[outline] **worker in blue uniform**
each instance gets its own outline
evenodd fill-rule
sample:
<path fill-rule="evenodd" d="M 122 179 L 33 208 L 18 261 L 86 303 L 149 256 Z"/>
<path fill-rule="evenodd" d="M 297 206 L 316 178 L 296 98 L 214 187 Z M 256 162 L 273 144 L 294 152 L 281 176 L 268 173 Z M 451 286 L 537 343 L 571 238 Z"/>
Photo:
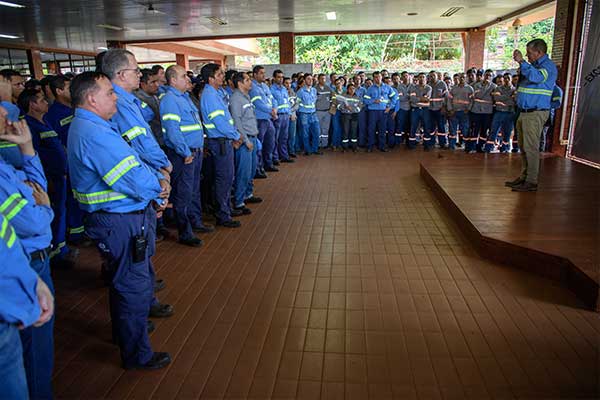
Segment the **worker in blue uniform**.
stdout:
<path fill-rule="evenodd" d="M 262 144 L 262 158 L 259 153 L 259 166 L 266 171 L 273 172 L 277 172 L 278 168 L 274 166 L 273 157 L 273 149 L 275 145 L 275 136 L 276 134 L 273 120 L 277 119 L 277 106 L 269 88 L 265 82 L 265 72 L 264 67 L 258 65 L 253 68 L 253 77 L 252 88 L 250 92 L 251 100 L 255 107 L 256 114 L 259 131 L 258 139 Z"/>
<path fill-rule="evenodd" d="M 74 194 L 82 209 L 89 213 L 86 223 L 86 232 L 96 243 L 105 264 L 110 281 L 109 295 L 110 311 L 113 328 L 113 339 L 120 347 L 122 366 L 127 369 L 155 369 L 164 367 L 170 363 L 170 356 L 166 353 L 152 351 L 147 332 L 147 318 L 153 296 L 154 272 L 149 261 L 155 250 L 155 228 L 157 211 L 163 212 L 171 189 L 161 173 L 152 169 L 142 161 L 135 149 L 127 144 L 108 121 L 117 111 L 117 99 L 109 78 L 101 72 L 85 72 L 75 77 L 71 84 L 71 92 L 75 115 L 70 127 L 67 151 Z"/>
<path fill-rule="evenodd" d="M 139 156 L 152 170 L 157 171 L 161 180 L 166 180 L 170 185 L 170 173 L 172 169 L 171 164 L 152 133 L 150 125 L 145 119 L 141 100 L 132 92 L 139 87 L 140 75 L 134 55 L 129 51 L 121 49 L 109 49 L 103 59 L 103 71 L 110 77 L 117 100 L 117 111 L 112 117 L 110 122 L 123 139 L 137 152 Z M 149 316 L 154 317 L 170 317 L 173 313 L 173 307 L 168 304 L 160 303 L 157 298 L 153 297 Z M 156 280 L 155 285 L 164 287 L 164 281 Z M 154 268 L 150 261 L 151 268 Z M 106 271 L 102 270 L 104 275 Z"/>
<path fill-rule="evenodd" d="M 519 80 L 516 103 L 519 110 L 519 115 L 517 119 L 515 130 L 518 134 L 518 138 L 522 159 L 522 169 L 521 174 L 517 179 L 504 183 L 514 191 L 523 192 L 530 192 L 537 191 L 540 159 L 539 155 L 540 141 L 540 134 L 544 124 L 549 116 L 553 93 L 557 77 L 557 67 L 547 54 L 547 45 L 543 39 L 534 39 L 527 44 L 527 54 L 528 62 L 523 58 L 523 54 L 518 50 L 513 51 L 513 59 L 520 64 L 520 70 L 523 80 Z"/>
<path fill-rule="evenodd" d="M 54 213 L 54 219 L 52 223 L 52 249 L 50 253 L 51 262 L 53 267 L 72 268 L 76 262 L 78 252 L 70 250 L 66 243 L 67 225 L 67 162 L 65 149 L 56 133 L 45 120 L 45 116 L 48 110 L 48 104 L 41 90 L 27 89 L 20 94 L 18 102 L 20 107 L 26 113 L 25 119 L 31 131 L 34 148 L 39 154 L 46 177 L 50 183 L 49 195 Z"/>
<path fill-rule="evenodd" d="M 389 105 L 390 111 L 386 115 L 385 129 L 387 133 L 387 143 L 389 147 L 394 147 L 396 143 L 395 135 L 396 127 L 396 116 L 399 109 L 399 96 L 398 91 L 393 85 L 391 76 L 388 76 L 382 79 L 383 83 L 390 87 L 393 91 L 393 95 L 390 99 Z"/>
<path fill-rule="evenodd" d="M 62 145 L 66 148 L 68 132 L 73 115 L 73 111 L 71 106 L 70 89 L 70 79 L 63 76 L 55 76 L 50 80 L 49 85 L 50 90 L 53 95 L 55 100 L 49 108 L 47 113 L 45 119 L 53 130 L 57 133 Z M 66 218 L 67 220 L 67 238 L 69 242 L 76 243 L 80 242 L 83 237 L 84 228 L 83 221 L 83 214 L 73 196 L 67 170 Z"/>
<path fill-rule="evenodd" d="M 313 78 L 309 73 L 305 78 L 304 85 L 297 92 L 297 96 L 299 107 L 297 112 L 300 125 L 299 131 L 305 152 L 304 155 L 317 154 L 322 154 L 319 150 L 319 142 L 320 130 L 319 121 L 316 112 L 316 108 L 317 94 L 316 89 L 312 87 L 313 82 Z"/>
<path fill-rule="evenodd" d="M 6 163 L 0 157 L 0 211 L 14 228 L 29 258 L 29 265 L 53 293 L 53 286 L 50 270 L 49 254 L 52 237 L 51 223 L 54 216 L 47 193 L 47 183 L 40 160 L 34 149 L 30 131 L 25 120 L 7 124 L 5 111 L 0 106 L 0 139 L 16 144 L 21 154 L 23 162 L 22 170 L 18 170 Z M 52 398 L 52 386 L 51 382 L 53 366 L 53 318 L 46 324 L 39 327 L 29 327 L 20 331 L 24 361 L 28 384 L 29 396 L 33 398 L 47 399 Z"/>
<path fill-rule="evenodd" d="M 16 100 L 13 94 L 14 90 L 11 81 L 13 77 L 11 74 L 5 74 L 6 71 L 12 71 L 10 70 L 2 70 L 0 73 L 0 106 L 3 107 L 7 114 L 6 119 L 9 121 L 14 122 L 18 121 L 22 111 L 15 105 Z M 0 154 L 4 159 L 7 162 L 17 168 L 22 168 L 22 160 L 21 153 L 17 145 L 6 141 L 0 140 Z M 23 84 L 22 79 L 19 84 Z M 22 86 L 16 86 L 20 88 Z M 21 89 L 19 93 L 23 90 Z"/>
<path fill-rule="evenodd" d="M 274 104 L 277 104 L 277 118 L 274 122 L 274 126 L 277 132 L 275 136 L 277 140 L 275 144 L 273 154 L 277 155 L 277 159 L 281 162 L 286 163 L 292 163 L 295 161 L 290 158 L 288 146 L 288 135 L 290 120 L 291 107 L 287 88 L 283 85 L 284 75 L 281 70 L 275 70 L 273 73 L 273 83 L 270 89 L 272 95 L 274 99 Z"/>
<path fill-rule="evenodd" d="M 359 113 L 358 120 L 358 145 L 363 148 L 367 142 L 368 118 L 368 111 L 367 107 L 362 107 Z M 360 79 L 360 76 L 357 76 L 355 80 L 356 92 L 355 92 L 359 99 L 364 105 L 364 97 L 366 94 L 367 89 Z"/>
<path fill-rule="evenodd" d="M 0 212 L 0 253 L 3 261 L 0 267 L 0 352 L 2 356 L 0 360 L 0 388 L 2 388 L 2 398 L 9 400 L 19 400 L 28 398 L 27 376 L 24 367 L 23 349 L 19 335 L 19 329 L 34 329 L 42 326 L 52 318 L 54 310 L 54 298 L 48 287 L 29 266 L 29 261 L 22 245 L 14 229 L 4 215 Z"/>
<path fill-rule="evenodd" d="M 373 73 L 373 85 L 369 87 L 364 97 L 364 103 L 368 109 L 368 134 L 367 151 L 370 153 L 375 145 L 377 131 L 379 133 L 378 142 L 379 150 L 383 152 L 387 151 L 385 144 L 386 121 L 387 115 L 392 109 L 389 102 L 394 101 L 395 94 L 391 87 L 383 83 L 381 74 L 378 70 Z"/>
<path fill-rule="evenodd" d="M 200 119 L 199 111 L 190 99 L 186 88 L 190 80 L 184 68 L 175 64 L 167 69 L 166 76 L 168 84 L 166 94 L 161 101 L 160 108 L 161 118 L 167 153 L 174 167 L 172 172 L 173 188 L 172 200 L 176 217 L 180 243 L 191 246 L 201 246 L 203 241 L 195 236 L 193 232 L 207 233 L 212 232 L 214 228 L 203 223 L 201 205 L 201 176 L 204 142 L 204 132 Z"/>
<path fill-rule="evenodd" d="M 234 122 L 229 110 L 219 93 L 218 88 L 222 86 L 225 74 L 219 65 L 211 63 L 202 67 L 201 74 L 203 80 L 207 83 L 201 97 L 201 107 L 202 117 L 207 137 L 207 147 L 213 157 L 215 178 L 214 187 L 217 206 L 216 215 L 216 223 L 221 226 L 235 228 L 241 226 L 241 222 L 232 220 L 232 211 L 230 199 L 234 176 L 234 145 L 238 146 L 242 144 L 241 138 L 235 127 Z M 233 214 L 240 215 L 241 211 Z"/>

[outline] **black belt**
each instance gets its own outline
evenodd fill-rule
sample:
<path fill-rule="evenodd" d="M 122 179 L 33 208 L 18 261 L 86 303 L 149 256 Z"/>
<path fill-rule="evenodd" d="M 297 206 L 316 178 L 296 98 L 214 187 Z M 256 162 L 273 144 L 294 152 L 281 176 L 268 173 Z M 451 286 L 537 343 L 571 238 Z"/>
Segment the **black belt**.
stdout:
<path fill-rule="evenodd" d="M 424 106 L 422 107 L 412 107 L 412 109 L 429 109 L 429 107 Z"/>
<path fill-rule="evenodd" d="M 190 150 L 192 153 L 201 152 L 202 152 L 203 149 L 201 148 L 190 148 Z"/>
<path fill-rule="evenodd" d="M 98 210 L 93 212 L 93 214 L 113 214 L 118 215 L 116 214 L 125 215 L 131 215 L 129 214 L 136 215 L 140 215 L 144 214 L 148 206 L 147 205 L 144 209 L 127 212 L 111 212 L 103 210 Z"/>
<path fill-rule="evenodd" d="M 534 112 L 539 111 L 549 111 L 549 109 L 541 109 L 533 108 L 531 109 L 519 109 L 519 112 L 526 113 Z"/>
<path fill-rule="evenodd" d="M 49 253 L 51 249 L 51 247 L 49 247 L 44 249 L 35 251 L 31 253 L 30 252 L 30 256 L 31 262 L 40 260 L 41 261 L 45 260 L 45 259 L 49 258 Z"/>
<path fill-rule="evenodd" d="M 225 138 L 207 138 L 207 140 L 211 140 L 216 141 L 222 143 L 222 142 L 233 141 L 233 139 Z"/>

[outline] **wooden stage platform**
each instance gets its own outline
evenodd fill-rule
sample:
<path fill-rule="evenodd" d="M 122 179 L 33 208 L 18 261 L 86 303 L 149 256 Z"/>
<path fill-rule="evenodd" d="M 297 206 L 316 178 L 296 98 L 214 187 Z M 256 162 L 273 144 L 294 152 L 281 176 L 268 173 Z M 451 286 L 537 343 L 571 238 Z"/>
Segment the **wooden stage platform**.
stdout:
<path fill-rule="evenodd" d="M 538 193 L 517 193 L 504 186 L 505 180 L 511 180 L 519 175 L 521 162 L 520 156 L 516 154 L 507 155 L 495 154 L 466 156 L 456 153 L 443 153 L 437 159 L 421 162 L 421 175 L 444 207 L 469 238 L 482 256 L 507 264 L 525 269 L 562 282 L 591 308 L 600 309 L 598 291 L 600 279 L 598 251 L 599 247 L 600 171 L 560 157 L 547 157 L 542 160 Z"/>

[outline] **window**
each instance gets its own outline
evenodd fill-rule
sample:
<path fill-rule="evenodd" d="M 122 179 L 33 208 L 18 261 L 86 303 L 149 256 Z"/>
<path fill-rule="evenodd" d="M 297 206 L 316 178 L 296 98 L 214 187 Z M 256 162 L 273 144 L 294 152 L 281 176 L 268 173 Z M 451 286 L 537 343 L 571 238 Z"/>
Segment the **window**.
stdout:
<path fill-rule="evenodd" d="M 31 74 L 26 50 L 4 48 L 0 48 L 0 69 L 14 69 L 20 72 L 24 76 L 28 78 Z"/>

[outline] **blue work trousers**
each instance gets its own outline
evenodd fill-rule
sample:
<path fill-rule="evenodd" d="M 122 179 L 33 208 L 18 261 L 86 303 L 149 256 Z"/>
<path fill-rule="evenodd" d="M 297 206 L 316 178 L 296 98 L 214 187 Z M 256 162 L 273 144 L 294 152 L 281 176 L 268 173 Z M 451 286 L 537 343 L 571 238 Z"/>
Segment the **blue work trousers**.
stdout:
<path fill-rule="evenodd" d="M 301 121 L 301 127 L 300 132 L 302 139 L 305 152 L 310 153 L 317 153 L 319 145 L 320 128 L 319 121 L 315 113 L 298 113 L 299 117 L 299 121 Z"/>
<path fill-rule="evenodd" d="M 231 139 L 221 139 L 208 139 L 208 148 L 212 155 L 214 166 L 214 171 L 215 181 L 214 186 L 216 206 L 216 216 L 217 222 L 225 222 L 231 220 L 231 205 L 230 198 L 234 180 L 234 150 Z M 263 152 L 263 156 L 268 155 Z"/>
<path fill-rule="evenodd" d="M 257 138 L 254 136 L 248 136 L 248 140 L 253 144 L 253 150 L 249 149 L 246 144 L 242 144 L 239 148 L 235 150 L 235 185 L 234 189 L 235 207 L 244 206 L 244 201 L 253 195 L 253 179 L 257 166 Z"/>

